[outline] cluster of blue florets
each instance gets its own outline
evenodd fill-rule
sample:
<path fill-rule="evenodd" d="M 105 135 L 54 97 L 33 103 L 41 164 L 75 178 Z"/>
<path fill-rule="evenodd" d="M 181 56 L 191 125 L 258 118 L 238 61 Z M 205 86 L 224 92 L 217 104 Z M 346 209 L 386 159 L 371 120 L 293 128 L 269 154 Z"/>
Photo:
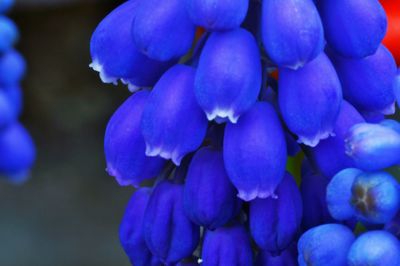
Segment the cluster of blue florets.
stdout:
<path fill-rule="evenodd" d="M 20 183 L 26 180 L 30 175 L 30 170 L 35 159 L 35 148 L 32 140 L 28 132 L 18 121 L 20 115 L 22 110 L 22 94 L 20 84 L 26 70 L 26 64 L 24 59 L 21 54 L 13 48 L 19 38 L 18 28 L 12 20 L 5 15 L 13 5 L 14 0 L 0 0 L 0 178 L 15 183 Z"/>
<path fill-rule="evenodd" d="M 108 172 L 123 186 L 132 185 L 138 188 L 129 202 L 120 229 L 120 240 L 133 265 L 217 265 L 221 266 L 286 265 L 340 266 L 345 265 L 400 265 L 400 243 L 396 237 L 400 236 L 400 186 L 388 169 L 400 163 L 400 123 L 384 117 L 395 112 L 396 93 L 400 90 L 400 78 L 393 55 L 380 43 L 386 34 L 387 22 L 385 13 L 378 0 L 235 0 L 130 0 L 115 9 L 97 27 L 91 39 L 92 68 L 98 71 L 103 82 L 116 84 L 121 80 L 134 93 L 115 112 L 107 126 L 104 146 Z M 302 160 L 301 174 L 297 174 L 292 165 Z"/>

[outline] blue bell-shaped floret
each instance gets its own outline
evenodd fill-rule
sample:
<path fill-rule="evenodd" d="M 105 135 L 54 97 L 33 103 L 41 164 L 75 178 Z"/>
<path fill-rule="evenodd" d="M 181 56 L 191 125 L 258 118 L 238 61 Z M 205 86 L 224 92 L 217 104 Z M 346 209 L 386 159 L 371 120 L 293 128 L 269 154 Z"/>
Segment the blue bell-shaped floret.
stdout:
<path fill-rule="evenodd" d="M 362 221 L 373 224 L 383 224 L 392 220 L 400 208 L 400 186 L 394 177 L 385 172 L 373 172 L 371 173 L 362 173 L 356 176 L 352 185 L 351 190 L 352 195 L 351 200 L 351 205 L 353 206 L 357 218 Z"/>
<path fill-rule="evenodd" d="M 294 243 L 289 247 L 283 251 L 279 254 L 272 254 L 269 252 L 265 250 L 260 250 L 257 256 L 255 265 L 258 266 L 297 266 L 297 244 Z"/>
<path fill-rule="evenodd" d="M 334 176 L 329 183 L 326 190 L 326 200 L 329 211 L 332 217 L 339 221 L 343 221 L 352 218 L 355 214 L 354 208 L 351 204 L 352 194 L 352 186 L 357 175 L 362 174 L 362 172 L 358 169 L 352 168 L 348 168 L 341 171 Z"/>
<path fill-rule="evenodd" d="M 250 202 L 250 209 L 249 214 L 251 235 L 257 244 L 261 249 L 269 251 L 276 254 L 286 249 L 295 238 L 300 229 L 303 209 L 302 201 L 299 189 L 293 177 L 287 172 L 275 191 L 277 198 L 257 199 Z"/>
<path fill-rule="evenodd" d="M 5 13 L 10 10 L 14 3 L 14 0 L 0 0 L 0 13 Z"/>
<path fill-rule="evenodd" d="M 303 66 L 318 56 L 322 51 L 325 45 L 324 38 L 324 32 L 321 20 L 317 10 L 312 0 L 269 0 L 263 1 L 262 10 L 262 18 L 261 23 L 263 43 L 267 54 L 272 61 L 277 65 L 281 67 L 287 67 L 292 69 L 296 69 Z"/>
<path fill-rule="evenodd" d="M 231 30 L 239 27 L 245 18 L 248 8 L 249 4 L 249 0 L 237 0 L 233 1 L 229 0 L 213 0 L 209 1 L 199 0 L 184 0 L 187 12 L 190 18 L 194 24 L 202 27 L 208 30 L 212 31 L 216 31 Z"/>
<path fill-rule="evenodd" d="M 209 120 L 217 119 L 217 121 L 222 121 L 228 118 L 230 122 L 236 123 L 240 115 L 250 109 L 257 99 L 261 86 L 261 79 L 262 75 L 259 49 L 253 36 L 247 31 L 243 29 L 236 29 L 236 30 L 225 32 L 216 32 L 212 33 L 205 45 L 201 54 L 195 81 L 195 94 L 198 102 L 206 114 Z"/>
<path fill-rule="evenodd" d="M 258 198 L 267 198 L 274 195 L 275 190 L 283 178 L 285 171 L 287 153 L 284 132 L 278 116 L 271 105 L 263 102 L 258 102 L 250 110 L 241 117 L 237 124 L 227 124 L 225 129 L 223 153 L 226 170 L 231 181 L 239 192 L 238 196 L 242 199 L 248 201 Z"/>
<path fill-rule="evenodd" d="M 390 127 L 379 124 L 360 123 L 355 125 L 349 130 L 348 135 L 345 141 L 346 149 L 346 154 L 352 158 L 356 167 L 368 171 L 380 170 L 384 168 L 392 166 L 400 162 L 400 133 Z"/>
<path fill-rule="evenodd" d="M 288 127 L 292 132 L 298 136 L 298 142 L 313 147 L 317 145 L 321 139 L 325 139 L 332 135 L 339 112 L 342 101 L 341 85 L 335 70 L 327 56 L 322 52 L 318 57 L 300 69 L 294 70 L 283 68 L 279 68 L 279 104 L 282 116 Z"/>
<path fill-rule="evenodd" d="M 128 256 L 132 265 L 139 266 L 157 266 L 162 264 L 153 257 L 145 242 L 143 232 L 143 220 L 144 214 L 151 192 L 150 188 L 140 188 L 133 194 L 126 208 L 125 213 L 119 228 L 119 234 L 121 245 Z"/>
<path fill-rule="evenodd" d="M 107 16 L 103 20 L 97 27 L 92 36 L 90 46 L 92 61 L 91 67 L 96 71 L 98 71 L 103 82 L 117 84 L 119 79 L 128 84 L 131 90 L 135 90 L 138 87 L 144 86 L 146 87 L 153 86 L 162 74 L 173 62 L 161 62 L 150 59 L 139 51 L 131 35 L 131 25 L 137 13 L 137 9 L 140 2 L 146 2 L 146 0 L 129 0 L 118 7 Z"/>
<path fill-rule="evenodd" d="M 386 33 L 387 23 L 386 14 L 378 0 L 318 0 L 318 6 L 325 32 L 325 37 L 329 46 L 344 57 L 357 58 L 362 58 L 374 54 Z"/>
<path fill-rule="evenodd" d="M 306 266 L 310 265 L 317 266 L 324 266 L 328 265 L 333 266 L 346 266 L 347 254 L 355 238 L 351 230 L 346 226 L 338 224 L 325 224 L 313 228 L 305 232 L 300 238 L 298 244 L 298 260 L 299 266 Z"/>
<path fill-rule="evenodd" d="M 36 150 L 32 138 L 23 126 L 16 122 L 1 130 L 0 131 L 0 176 L 5 176 L 12 182 L 21 182 L 25 181 L 35 160 L 36 156 Z"/>
<path fill-rule="evenodd" d="M 394 83 L 394 92 L 396 97 L 397 105 L 400 106 L 400 68 L 398 68 L 396 77 Z"/>
<path fill-rule="evenodd" d="M 156 185 L 151 195 L 144 214 L 144 236 L 148 247 L 155 257 L 159 259 L 164 263 L 175 263 L 191 255 L 198 245 L 200 234 L 200 228 L 189 220 L 184 213 L 183 202 L 183 185 L 179 184 L 175 184 L 170 181 L 162 181 Z"/>
<path fill-rule="evenodd" d="M 364 119 L 354 107 L 346 101 L 343 101 L 339 115 L 336 121 L 335 126 L 333 131 L 334 135 L 326 139 L 320 141 L 318 145 L 312 148 L 307 148 L 307 153 L 308 157 L 312 162 L 324 176 L 331 178 L 341 170 L 345 168 L 354 167 L 354 162 L 345 152 L 345 140 L 350 129 L 355 124 L 364 122 Z"/>
<path fill-rule="evenodd" d="M 196 224 L 203 226 L 209 230 L 213 230 L 224 225 L 237 215 L 241 206 L 241 201 L 236 197 L 237 191 L 231 183 L 225 169 L 222 152 L 209 147 L 205 147 L 196 152 L 191 162 L 184 187 L 184 205 L 186 215 Z"/>
<path fill-rule="evenodd" d="M 352 266 L 366 265 L 381 266 L 386 266 L 391 265 L 395 266 L 400 265 L 400 243 L 398 239 L 391 234 L 382 230 L 376 230 L 364 233 L 358 237 L 352 245 L 348 253 L 347 258 L 347 265 Z"/>
<path fill-rule="evenodd" d="M 253 253 L 248 233 L 243 225 L 236 224 L 231 226 L 219 228 L 213 231 L 206 231 L 204 239 L 201 257 L 202 262 L 201 266 L 226 266 L 228 265 L 245 266 L 253 265 Z"/>
<path fill-rule="evenodd" d="M 306 159 L 303 161 L 302 168 L 300 189 L 304 208 L 303 209 L 303 215 L 302 226 L 305 230 L 325 223 L 334 222 L 334 220 L 329 213 L 328 208 L 326 202 L 326 188 L 328 184 L 329 179 L 322 175 L 314 172 L 307 160 Z"/>
<path fill-rule="evenodd" d="M 196 101 L 194 94 L 194 85 L 195 71 L 192 67 L 181 65 L 176 65 L 167 71 L 156 84 L 150 95 L 142 115 L 141 130 L 146 143 L 146 156 L 159 156 L 166 159 L 171 159 L 176 165 L 180 164 L 182 158 L 187 154 L 196 150 L 201 144 L 206 134 L 208 122 L 206 117 Z"/>
<path fill-rule="evenodd" d="M 4 93 L 9 100 L 11 102 L 17 116 L 21 114 L 23 107 L 23 97 L 21 88 L 18 86 L 11 86 L 13 87 L 1 88 L 0 89 L 0 93 Z"/>
<path fill-rule="evenodd" d="M 360 59 L 345 58 L 329 50 L 329 55 L 334 65 L 341 82 L 344 98 L 350 102 L 353 106 L 362 111 L 377 112 L 384 114 L 390 114 L 394 113 L 394 105 L 395 99 L 394 90 L 394 86 L 397 70 L 395 60 L 389 51 L 381 44 L 373 55 Z"/>
<path fill-rule="evenodd" d="M 186 54 L 191 47 L 195 36 L 195 26 L 190 19 L 186 11 L 184 0 L 166 0 L 162 1 L 154 0 L 141 0 L 137 10 L 136 16 L 132 24 L 131 33 L 139 50 L 150 58 L 161 61 L 166 61 L 178 58 Z"/>
<path fill-rule="evenodd" d="M 17 120 L 21 108 L 20 103 L 17 98 L 14 94 L 15 93 L 12 88 L 5 90 L 7 89 L 0 88 L 0 130 L 1 130 Z"/>
<path fill-rule="evenodd" d="M 389 232 L 395 236 L 400 239 L 400 212 L 398 212 L 393 219 L 389 222 L 385 224 L 384 229 Z"/>
<path fill-rule="evenodd" d="M 119 107 L 110 120 L 107 126 L 104 142 L 104 147 L 107 166 L 107 171 L 110 175 L 115 177 L 117 181 L 120 185 L 131 185 L 138 186 L 142 180 L 154 177 L 160 173 L 165 161 L 157 157 L 147 157 L 145 154 L 145 142 L 140 129 L 141 117 L 149 96 L 149 92 L 144 90 L 131 96 Z"/>
<path fill-rule="evenodd" d="M 25 60 L 20 53 L 14 50 L 10 50 L 1 56 L 0 57 L 0 87 L 7 87 L 18 86 L 26 71 L 26 64 Z"/>
<path fill-rule="evenodd" d="M 5 16 L 1 15 L 0 16 L 0 55 L 11 49 L 15 44 L 19 38 L 19 34 L 18 29 L 14 22 L 10 19 Z"/>

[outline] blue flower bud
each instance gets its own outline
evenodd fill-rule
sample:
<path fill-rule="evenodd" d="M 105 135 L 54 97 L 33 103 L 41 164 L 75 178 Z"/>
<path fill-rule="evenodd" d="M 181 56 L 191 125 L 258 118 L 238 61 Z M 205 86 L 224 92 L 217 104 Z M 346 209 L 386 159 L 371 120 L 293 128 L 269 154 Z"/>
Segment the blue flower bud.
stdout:
<path fill-rule="evenodd" d="M 351 199 L 351 203 L 355 211 L 356 217 L 362 221 L 374 224 L 381 224 L 389 222 L 396 214 L 400 208 L 400 187 L 396 180 L 389 174 L 384 172 L 375 172 L 373 173 L 362 173 L 356 176 L 351 188 L 352 195 Z"/>
<path fill-rule="evenodd" d="M 29 177 L 29 173 L 36 157 L 36 150 L 32 138 L 23 126 L 18 123 L 14 123 L 0 131 L 0 175 L 5 176 L 15 182 L 23 182 Z"/>
<path fill-rule="evenodd" d="M 303 215 L 302 226 L 305 230 L 313 227 L 319 225 L 326 223 L 334 222 L 334 220 L 329 213 L 328 208 L 326 202 L 326 188 L 328 184 L 329 179 L 321 175 L 314 172 L 306 159 L 303 162 L 300 189 L 304 208 L 303 209 Z"/>
<path fill-rule="evenodd" d="M 292 69 L 296 69 L 303 66 L 310 61 L 317 57 L 319 53 L 323 50 L 324 44 L 324 32 L 321 20 L 314 4 L 311 0 L 296 1 L 294 0 L 270 0 L 263 1 L 262 12 L 262 18 L 261 22 L 263 43 L 266 51 L 268 55 L 274 63 L 281 67 L 287 67 Z"/>
<path fill-rule="evenodd" d="M 248 10 L 249 0 L 238 0 L 234 1 L 226 0 L 214 0 L 210 1 L 198 0 L 185 0 L 186 9 L 190 18 L 195 25 L 201 26 L 208 30 L 215 31 L 229 30 L 234 29 L 240 26 L 244 19 Z"/>
<path fill-rule="evenodd" d="M 400 134 L 391 128 L 383 125 L 377 124 L 360 123 L 355 125 L 351 128 L 345 141 L 346 154 L 351 157 L 358 168 L 369 171 L 379 170 L 396 164 L 400 162 Z"/>
<path fill-rule="evenodd" d="M 398 107 L 399 105 L 400 107 L 400 68 L 398 68 L 396 77 L 394 83 L 394 91 L 396 98 Z"/>
<path fill-rule="evenodd" d="M 284 120 L 291 131 L 298 136 L 298 142 L 312 147 L 317 145 L 321 139 L 328 138 L 333 132 L 337 117 L 338 117 L 342 100 L 341 85 L 334 68 L 329 59 L 323 52 L 318 57 L 300 69 L 294 70 L 283 68 L 279 68 L 279 105 Z"/>
<path fill-rule="evenodd" d="M 143 219 L 146 206 L 150 197 L 151 190 L 148 188 L 139 188 L 132 196 L 126 208 L 125 213 L 119 228 L 119 234 L 121 245 L 128 256 L 132 265 L 139 266 L 155 266 L 161 264 L 154 259 L 145 242 L 143 232 Z"/>
<path fill-rule="evenodd" d="M 325 32 L 325 36 L 328 43 L 336 52 L 346 57 L 361 58 L 374 54 L 379 45 L 386 33 L 387 23 L 386 15 L 378 0 L 319 0 L 318 4 L 320 15 L 322 19 Z"/>
<path fill-rule="evenodd" d="M 242 199 L 248 201 L 258 198 L 267 198 L 274 195 L 275 190 L 283 178 L 285 170 L 287 153 L 284 133 L 279 119 L 271 104 L 260 102 L 254 105 L 250 110 L 241 117 L 237 124 L 227 124 L 225 131 L 223 152 L 226 170 L 230 179 L 239 192 L 238 196 Z"/>
<path fill-rule="evenodd" d="M 390 114 L 394 113 L 394 103 L 395 99 L 394 92 L 394 82 L 397 70 L 395 60 L 389 51 L 381 44 L 373 55 L 360 59 L 354 59 L 342 57 L 330 51 L 329 55 L 340 79 L 342 86 L 344 98 L 350 102 L 355 107 L 359 110 L 374 112 L 380 112 L 383 114 Z"/>
<path fill-rule="evenodd" d="M 10 9 L 13 5 L 14 4 L 14 0 L 0 0 L 0 13 L 5 13 L 10 10 Z"/>
<path fill-rule="evenodd" d="M 146 156 L 159 156 L 166 159 L 171 159 L 177 165 L 179 165 L 183 157 L 190 152 L 195 151 L 201 144 L 206 134 L 208 122 L 206 117 L 197 103 L 194 94 L 194 86 L 195 71 L 193 68 L 182 65 L 176 65 L 166 72 L 157 83 L 150 95 L 145 108 L 143 112 L 141 125 L 142 133 L 146 143 Z"/>
<path fill-rule="evenodd" d="M 0 91 L 3 92 L 12 104 L 13 108 L 14 109 L 17 116 L 21 114 L 23 107 L 23 97 L 21 88 L 18 86 L 11 86 L 13 87 L 4 88 L 0 88 Z"/>
<path fill-rule="evenodd" d="M 355 214 L 353 207 L 351 204 L 352 194 L 352 186 L 356 176 L 362 174 L 362 171 L 354 168 L 348 168 L 341 171 L 334 176 L 331 180 L 327 187 L 326 198 L 327 205 L 331 216 L 337 220 L 341 221 L 352 218 Z"/>
<path fill-rule="evenodd" d="M 281 252 L 279 255 L 275 254 L 274 255 L 269 252 L 264 250 L 260 250 L 257 256 L 255 265 L 258 266 L 298 266 L 297 262 L 296 258 L 297 258 L 296 252 L 297 250 L 296 248 L 297 244 L 293 244 L 288 248 Z"/>
<path fill-rule="evenodd" d="M 13 88 L 8 88 L 6 89 L 0 88 L 0 130 L 3 128 L 16 121 L 18 116 L 20 112 L 21 104 L 21 97 L 19 88 L 15 87 L 11 87 Z"/>
<path fill-rule="evenodd" d="M 209 120 L 218 119 L 220 120 L 228 118 L 231 123 L 236 123 L 240 115 L 247 111 L 255 102 L 258 96 L 261 86 L 261 66 L 259 50 L 256 42 L 254 38 L 250 33 L 243 29 L 236 29 L 236 30 L 225 32 L 216 32 L 211 34 L 203 49 L 196 74 L 195 85 L 195 94 L 198 102 L 206 114 Z"/>
<path fill-rule="evenodd" d="M 13 47 L 14 45 L 17 41 L 19 37 L 19 34 L 18 29 L 14 22 L 10 19 L 5 16 L 1 15 L 0 16 L 0 54 L 4 53 Z"/>
<path fill-rule="evenodd" d="M 135 43 L 141 52 L 153 59 L 162 61 L 166 61 L 180 57 L 187 53 L 191 47 L 195 34 L 195 26 L 192 22 L 187 14 L 186 9 L 184 4 L 184 0 L 167 0 L 163 1 L 153 0 L 140 1 L 138 6 L 136 18 L 132 22 L 132 33 Z"/>
<path fill-rule="evenodd" d="M 145 211 L 144 220 L 144 236 L 148 247 L 155 257 L 159 258 L 164 263 L 175 263 L 186 257 L 190 256 L 197 246 L 199 241 L 200 231 L 199 227 L 191 222 L 184 213 L 183 206 L 183 185 L 173 183 L 169 181 L 161 181 L 154 189 L 151 195 Z"/>
<path fill-rule="evenodd" d="M 354 240 L 354 236 L 351 230 L 346 226 L 338 224 L 325 224 L 313 228 L 305 232 L 300 238 L 298 244 L 298 250 L 299 254 L 298 259 L 299 266 L 305 266 L 309 265 L 318 266 L 324 266 L 328 265 L 333 266 L 341 266 L 346 265 L 346 256 L 348 251 Z"/>
<path fill-rule="evenodd" d="M 26 71 L 26 63 L 24 59 L 20 53 L 14 50 L 10 50 L 4 54 L 0 58 L 0 86 L 5 87 L 18 86 Z"/>
<path fill-rule="evenodd" d="M 201 257 L 202 262 L 201 265 L 206 266 L 220 266 L 231 265 L 244 266 L 253 265 L 253 254 L 249 236 L 244 226 L 236 224 L 232 226 L 219 228 L 214 231 L 206 231 L 204 239 Z"/>
<path fill-rule="evenodd" d="M 120 78 L 124 83 L 128 84 L 131 90 L 135 90 L 139 86 L 152 86 L 166 69 L 173 63 L 171 62 L 160 62 L 150 59 L 139 51 L 131 35 L 131 25 L 137 13 L 137 9 L 139 2 L 147 2 L 140 0 L 129 0 L 112 11 L 98 26 L 92 36 L 90 46 L 92 61 L 91 67 L 96 71 L 98 71 L 103 82 L 116 84 Z"/>
<path fill-rule="evenodd" d="M 277 198 L 260 199 L 256 199 L 250 202 L 250 209 L 249 214 L 251 235 L 257 244 L 261 249 L 269 251 L 276 254 L 284 250 L 292 242 L 299 231 L 302 218 L 302 201 L 300 193 L 296 183 L 291 175 L 287 171 L 276 191 Z"/>
<path fill-rule="evenodd" d="M 164 164 L 164 160 L 160 158 L 148 157 L 145 154 L 145 143 L 142 135 L 140 129 L 141 116 L 149 95 L 149 91 L 140 91 L 129 97 L 118 109 L 114 114 L 108 123 L 105 135 L 104 146 L 105 154 L 107 165 L 107 171 L 110 175 L 115 177 L 117 181 L 120 185 L 131 185 L 138 186 L 142 180 L 154 177 L 159 174 Z"/>
<path fill-rule="evenodd" d="M 384 229 L 392 234 L 398 238 L 400 238 L 400 210 L 391 221 L 385 224 Z"/>
<path fill-rule="evenodd" d="M 346 101 L 343 101 L 339 115 L 336 121 L 335 126 L 333 131 L 334 135 L 326 139 L 320 141 L 318 145 L 313 148 L 307 148 L 307 154 L 309 158 L 319 171 L 325 176 L 329 178 L 333 177 L 336 173 L 345 168 L 354 167 L 354 162 L 345 152 L 345 141 L 349 129 L 355 124 L 364 122 L 363 118 L 353 106 Z"/>
<path fill-rule="evenodd" d="M 241 206 L 241 201 L 236 197 L 237 191 L 231 183 L 224 167 L 222 152 L 206 147 L 197 151 L 192 160 L 188 171 L 184 188 L 184 201 L 185 213 L 193 222 L 206 228 L 212 230 L 224 225 L 237 215 Z"/>
<path fill-rule="evenodd" d="M 382 266 L 392 265 L 395 266 L 400 265 L 400 243 L 394 236 L 387 232 L 379 230 L 375 231 L 370 231 L 363 234 L 358 237 L 353 244 L 348 252 L 347 263 L 346 265 L 353 266 L 367 265 Z"/>

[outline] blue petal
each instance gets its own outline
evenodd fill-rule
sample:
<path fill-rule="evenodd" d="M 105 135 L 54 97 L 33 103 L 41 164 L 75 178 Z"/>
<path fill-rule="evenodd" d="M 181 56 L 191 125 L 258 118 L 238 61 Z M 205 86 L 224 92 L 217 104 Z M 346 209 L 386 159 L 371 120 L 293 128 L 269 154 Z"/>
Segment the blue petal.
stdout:
<path fill-rule="evenodd" d="M 25 74 L 26 70 L 26 63 L 24 59 L 19 52 L 14 50 L 10 50 L 4 54 L 0 58 L 0 87 L 6 87 L 17 86 Z"/>
<path fill-rule="evenodd" d="M 342 86 L 344 98 L 359 110 L 373 112 L 380 112 L 383 114 L 390 114 L 394 113 L 394 106 L 395 98 L 393 88 L 397 70 L 395 61 L 389 51 L 381 44 L 373 55 L 360 59 L 354 59 L 342 57 L 330 51 L 329 55 L 334 65 L 340 79 Z"/>
<path fill-rule="evenodd" d="M 195 84 L 195 94 L 198 102 L 206 114 L 209 120 L 218 119 L 229 119 L 229 122 L 236 123 L 240 115 L 247 111 L 255 103 L 261 87 L 261 66 L 259 50 L 256 42 L 253 36 L 245 30 L 241 29 L 237 29 L 232 31 L 212 33 L 206 43 L 201 55 L 196 75 Z"/>
<path fill-rule="evenodd" d="M 326 139 L 320 141 L 318 145 L 313 148 L 306 149 L 308 157 L 323 175 L 329 178 L 333 177 L 337 173 L 344 168 L 354 167 L 354 162 L 345 152 L 345 141 L 349 129 L 355 124 L 364 122 L 363 118 L 353 106 L 346 101 L 343 101 L 342 103 L 340 112 L 333 131 L 334 135 Z"/>
<path fill-rule="evenodd" d="M 159 156 L 166 159 L 171 159 L 178 166 L 182 158 L 188 153 L 196 150 L 201 144 L 206 134 L 208 122 L 204 114 L 195 99 L 193 86 L 194 82 L 195 72 L 193 68 L 182 65 L 176 65 L 166 72 L 157 83 L 150 95 L 143 113 L 141 125 L 142 133 L 146 143 L 146 156 Z"/>
<path fill-rule="evenodd" d="M 132 196 L 126 208 L 119 230 L 119 235 L 121 244 L 129 258 L 132 265 L 140 266 L 160 265 L 152 262 L 154 259 L 145 242 L 143 232 L 143 219 L 146 206 L 150 197 L 151 190 L 148 188 L 139 188 Z"/>
<path fill-rule="evenodd" d="M 354 168 L 348 168 L 341 171 L 334 176 L 331 180 L 327 187 L 326 200 L 329 211 L 333 218 L 337 220 L 341 221 L 352 218 L 355 215 L 354 210 L 351 204 L 352 192 L 352 186 L 356 176 L 363 172 L 359 170 Z"/>
<path fill-rule="evenodd" d="M 319 0 L 318 5 L 325 32 L 325 36 L 328 43 L 335 51 L 346 57 L 361 58 L 374 54 L 386 33 L 387 21 L 385 12 L 380 4 L 378 0 Z"/>
<path fill-rule="evenodd" d="M 220 266 L 231 265 L 244 266 L 253 265 L 253 254 L 249 236 L 244 226 L 240 225 L 232 225 L 234 226 L 219 228 L 214 231 L 206 231 L 204 239 L 201 257 L 202 262 L 201 265 L 206 266 Z"/>
<path fill-rule="evenodd" d="M 363 221 L 374 224 L 383 224 L 389 222 L 396 214 L 400 208 L 400 187 L 396 180 L 390 174 L 383 172 L 376 172 L 372 173 L 363 173 L 356 176 L 351 188 L 352 194 L 351 203 L 355 211 L 357 218 Z"/>
<path fill-rule="evenodd" d="M 179 184 L 174 184 L 169 181 L 162 181 L 154 188 L 146 208 L 144 218 L 144 236 L 148 247 L 155 256 L 165 263 L 175 263 L 182 259 L 191 255 L 198 245 L 200 233 L 200 228 L 194 224 L 185 216 L 183 208 L 183 186 Z"/>
<path fill-rule="evenodd" d="M 316 146 L 321 139 L 328 138 L 333 132 L 336 121 L 340 111 L 340 107 L 342 99 L 341 85 L 334 68 L 326 55 L 322 52 L 318 57 L 300 69 L 296 70 L 292 70 L 284 68 L 279 68 L 279 104 L 282 115 L 289 129 L 299 137 L 298 142 L 303 143 L 309 146 Z"/>
<path fill-rule="evenodd" d="M 130 97 L 119 107 L 110 120 L 107 126 L 104 143 L 104 147 L 108 173 L 116 178 L 117 182 L 121 185 L 139 185 L 142 180 L 154 177 L 160 173 L 165 161 L 160 158 L 147 157 L 145 154 L 145 143 L 140 130 L 140 124 L 142 113 L 147 101 L 149 95 L 149 91 L 140 91 Z"/>
<path fill-rule="evenodd" d="M 36 150 L 32 138 L 23 126 L 18 123 L 14 123 L 0 131 L 0 175 L 4 175 L 10 179 L 14 179 L 16 182 L 23 181 L 28 177 L 31 168 L 36 158 Z"/>
<path fill-rule="evenodd" d="M 400 68 L 398 68 L 396 77 L 394 83 L 394 91 L 396 98 L 398 107 L 399 105 L 400 107 Z"/>
<path fill-rule="evenodd" d="M 318 56 L 323 49 L 324 45 L 324 33 L 321 20 L 314 4 L 311 0 L 304 0 L 300 1 L 294 0 L 270 0 L 263 1 L 262 14 L 262 33 L 263 43 L 266 51 L 271 60 L 280 67 L 286 67 L 296 69 L 303 66 Z"/>
<path fill-rule="evenodd" d="M 266 198 L 274 195 L 275 190 L 281 181 L 284 175 L 287 155 L 284 133 L 281 124 L 277 115 L 273 108 L 270 104 L 259 102 L 254 105 L 248 112 L 241 117 L 237 124 L 228 124 L 225 129 L 224 144 L 223 152 L 226 170 L 230 179 L 239 192 L 238 196 L 244 200 L 249 201 L 257 198 Z"/>
<path fill-rule="evenodd" d="M 288 247 L 290 243 L 294 240 L 300 228 L 302 217 L 302 201 L 300 193 L 296 183 L 293 178 L 289 173 L 286 173 L 283 179 L 276 190 L 276 194 L 277 198 L 257 199 L 250 202 L 250 209 L 249 213 L 250 225 L 250 230 L 253 238 L 257 244 L 261 249 L 269 251 L 276 254 Z"/>
<path fill-rule="evenodd" d="M 198 150 L 192 160 L 188 171 L 184 188 L 184 205 L 186 215 L 195 223 L 205 227 L 210 230 L 213 230 L 224 225 L 238 214 L 241 206 L 241 202 L 236 196 L 237 192 L 233 185 L 231 184 L 224 167 L 222 152 L 208 147 Z"/>
<path fill-rule="evenodd" d="M 92 36 L 90 45 L 92 60 L 91 66 L 94 70 L 98 71 L 103 82 L 117 84 L 119 79 L 128 84 L 132 91 L 137 87 L 146 86 L 144 87 L 152 86 L 166 69 L 173 63 L 171 62 L 160 62 L 150 59 L 139 51 L 136 46 L 131 35 L 131 26 L 132 22 L 136 16 L 138 3 L 147 1 L 131 0 L 119 6 L 106 17 L 103 20 L 98 26 Z"/>
<path fill-rule="evenodd" d="M 163 1 L 153 0 L 140 1 L 137 11 L 137 15 L 132 24 L 132 34 L 139 50 L 151 58 L 156 60 L 165 61 L 180 57 L 187 53 L 191 47 L 195 34 L 195 27 L 189 18 L 185 9 L 184 0 L 167 0 Z"/>
<path fill-rule="evenodd" d="M 20 112 L 21 104 L 20 100 L 21 100 L 18 96 L 18 89 L 20 88 L 12 88 L 6 89 L 0 88 L 0 130 L 1 130 L 17 120 L 18 116 Z"/>
<path fill-rule="evenodd" d="M 365 233 L 358 237 L 351 247 L 348 254 L 347 265 L 353 266 L 364 265 L 384 266 L 393 265 L 400 265 L 400 243 L 394 236 L 387 232 L 383 231 L 371 231 Z"/>
<path fill-rule="evenodd" d="M 346 265 L 346 256 L 349 249 L 354 240 L 354 236 L 351 230 L 344 225 L 336 224 L 325 224 L 313 228 L 305 232 L 300 238 L 298 244 L 298 250 L 299 254 L 298 259 L 299 266 L 305 266 L 309 265 L 318 266 L 324 266 L 328 265 L 333 266 L 342 266 Z"/>
<path fill-rule="evenodd" d="M 1 15 L 0 16 L 0 55 L 11 49 L 17 41 L 19 37 L 19 34 L 18 29 L 14 22 L 10 19 L 5 16 Z"/>
<path fill-rule="evenodd" d="M 311 167 L 305 159 L 302 166 L 302 172 L 300 189 L 304 208 L 303 209 L 303 218 L 302 225 L 305 230 L 325 223 L 334 222 L 334 220 L 329 213 L 328 208 L 326 202 L 326 188 L 328 184 L 329 179 L 321 175 L 314 172 Z"/>
<path fill-rule="evenodd" d="M 9 11 L 14 4 L 14 0 L 0 0 L 0 13 L 5 13 Z"/>
<path fill-rule="evenodd" d="M 213 31 L 230 30 L 234 29 L 240 26 L 244 19 L 246 15 L 249 3 L 249 0 L 238 0 L 234 1 L 226 0 L 213 0 L 209 1 L 199 0 L 184 0 L 185 2 L 186 9 L 190 18 L 196 25 L 204 27 L 205 29 Z"/>
<path fill-rule="evenodd" d="M 297 244 L 292 244 L 291 246 L 283 251 L 278 255 L 273 255 L 269 252 L 264 250 L 260 250 L 257 256 L 255 265 L 258 266 L 297 266 L 297 259 L 296 261 L 297 255 L 296 256 L 297 247 L 296 249 Z"/>
<path fill-rule="evenodd" d="M 400 163 L 400 134 L 392 128 L 383 125 L 377 124 L 360 123 L 355 125 L 351 128 L 345 141 L 346 145 L 346 154 L 352 158 L 357 168 L 369 171 L 379 170 Z"/>

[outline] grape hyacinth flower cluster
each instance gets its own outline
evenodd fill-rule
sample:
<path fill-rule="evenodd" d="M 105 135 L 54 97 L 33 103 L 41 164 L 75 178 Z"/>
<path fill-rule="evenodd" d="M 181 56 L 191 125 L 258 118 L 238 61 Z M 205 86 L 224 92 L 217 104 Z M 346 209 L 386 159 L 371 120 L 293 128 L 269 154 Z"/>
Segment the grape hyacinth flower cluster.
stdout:
<path fill-rule="evenodd" d="M 17 27 L 13 21 L 5 15 L 13 5 L 13 0 L 0 0 L 0 178 L 15 183 L 23 183 L 29 176 L 30 171 L 35 159 L 35 149 L 33 141 L 25 128 L 20 123 L 18 119 L 22 111 L 22 99 L 21 82 L 26 70 L 26 64 L 24 59 L 20 53 L 13 48 L 19 37 L 19 33 Z"/>
<path fill-rule="evenodd" d="M 116 111 L 107 125 L 104 144 L 107 171 L 120 185 L 136 187 L 120 226 L 121 244 L 133 265 L 333 265 L 400 265 L 400 198 L 400 185 L 388 169 L 400 164 L 400 123 L 385 116 L 394 114 L 396 97 L 400 95 L 400 77 L 393 54 L 381 43 L 387 32 L 388 22 L 384 9 L 378 0 L 232 0 L 127 0 L 104 18 L 94 32 L 91 41 L 92 68 L 98 71 L 103 82 L 117 84 L 120 80 L 133 93 Z"/>

